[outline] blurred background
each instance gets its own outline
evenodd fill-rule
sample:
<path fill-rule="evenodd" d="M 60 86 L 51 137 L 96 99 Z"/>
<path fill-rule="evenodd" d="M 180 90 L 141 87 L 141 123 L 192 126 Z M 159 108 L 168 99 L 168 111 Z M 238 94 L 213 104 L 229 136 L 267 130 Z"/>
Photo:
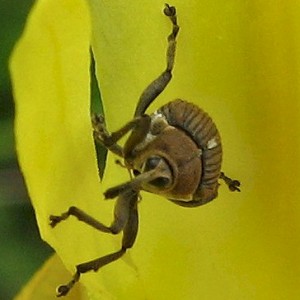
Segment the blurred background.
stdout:
<path fill-rule="evenodd" d="M 15 148 L 13 127 L 14 117 L 14 105 L 8 65 L 9 57 L 12 50 L 23 30 L 27 16 L 35 0 L 0 0 L 0 137 L 0 245 L 0 300 L 7 300 L 12 299 L 35 272 L 52 253 L 52 249 L 45 243 L 40 238 L 35 219 L 34 212 L 29 200 L 21 173 L 19 169 Z"/>

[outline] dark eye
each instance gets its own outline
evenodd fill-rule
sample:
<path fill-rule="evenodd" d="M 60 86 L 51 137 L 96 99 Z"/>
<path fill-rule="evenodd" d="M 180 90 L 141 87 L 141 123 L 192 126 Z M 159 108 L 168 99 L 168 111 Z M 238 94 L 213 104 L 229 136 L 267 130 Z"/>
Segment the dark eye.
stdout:
<path fill-rule="evenodd" d="M 133 171 L 134 176 L 137 176 L 141 174 L 141 172 L 139 170 L 135 169 Z"/>
<path fill-rule="evenodd" d="M 170 181 L 169 178 L 163 177 L 159 177 L 149 182 L 149 184 L 153 185 L 157 187 L 162 188 L 168 185 Z"/>
<path fill-rule="evenodd" d="M 161 160 L 161 158 L 156 156 L 155 156 L 148 158 L 145 164 L 144 170 L 142 171 L 146 172 L 150 170 L 152 170 L 158 165 Z"/>

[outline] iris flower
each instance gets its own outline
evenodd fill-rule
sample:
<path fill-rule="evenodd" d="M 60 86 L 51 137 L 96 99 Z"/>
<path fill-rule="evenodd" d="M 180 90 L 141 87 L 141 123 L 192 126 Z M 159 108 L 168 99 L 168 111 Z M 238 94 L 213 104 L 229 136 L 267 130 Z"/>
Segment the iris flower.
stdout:
<path fill-rule="evenodd" d="M 175 1 L 169 4 L 177 7 L 178 21 L 181 28 L 178 39 L 174 78 L 164 92 L 151 107 L 150 111 L 175 98 L 181 98 L 193 102 L 209 112 L 215 121 L 222 135 L 224 150 L 223 171 L 242 181 L 242 193 L 231 193 L 222 185 L 217 199 L 205 206 L 191 209 L 179 207 L 156 195 L 142 193 L 143 199 L 139 205 L 140 217 L 139 233 L 135 246 L 121 259 L 98 271 L 84 274 L 79 281 L 86 287 L 86 297 L 94 299 L 296 299 L 300 293 L 300 168 L 299 81 L 300 65 L 300 6 L 298 1 Z M 102 193 L 107 188 L 129 179 L 126 170 L 115 164 L 113 155 L 109 156 L 103 182 L 99 181 L 90 117 L 90 45 L 96 58 L 97 74 L 103 100 L 106 120 L 109 130 L 114 131 L 131 119 L 140 93 L 165 67 L 166 38 L 172 28 L 170 22 L 162 13 L 164 3 L 160 1 L 38 0 L 32 10 L 22 37 L 16 46 L 11 62 L 11 68 L 16 104 L 16 138 L 19 160 L 34 207 L 42 238 L 54 248 L 68 270 L 73 274 L 75 265 L 119 249 L 121 238 L 101 233 L 72 218 L 53 229 L 49 225 L 49 215 L 63 212 L 74 204 L 108 225 L 111 221 L 114 201 L 104 201 Z M 54 290 L 55 286 L 63 283 L 57 274 L 53 278 L 46 272 L 36 289 L 49 278 Z"/>

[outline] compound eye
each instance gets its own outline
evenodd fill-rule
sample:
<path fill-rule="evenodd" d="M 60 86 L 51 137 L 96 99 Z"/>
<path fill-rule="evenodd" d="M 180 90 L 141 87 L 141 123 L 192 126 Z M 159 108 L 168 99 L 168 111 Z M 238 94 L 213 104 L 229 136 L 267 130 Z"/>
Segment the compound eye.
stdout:
<path fill-rule="evenodd" d="M 156 187 L 161 188 L 165 187 L 170 183 L 170 179 L 166 177 L 159 177 L 149 182 L 149 184 L 150 184 Z"/>
<path fill-rule="evenodd" d="M 137 176 L 141 174 L 141 172 L 139 170 L 135 169 L 133 169 L 133 172 L 134 176 Z"/>
<path fill-rule="evenodd" d="M 163 158 L 161 158 L 157 156 L 153 156 L 153 157 L 148 158 L 145 164 L 143 172 L 147 172 L 147 171 L 155 169 L 161 160 Z"/>

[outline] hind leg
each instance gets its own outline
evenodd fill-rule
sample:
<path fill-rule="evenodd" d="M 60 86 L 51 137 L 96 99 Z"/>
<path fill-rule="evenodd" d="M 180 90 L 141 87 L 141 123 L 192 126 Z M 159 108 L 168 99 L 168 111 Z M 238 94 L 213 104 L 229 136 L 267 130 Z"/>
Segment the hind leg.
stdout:
<path fill-rule="evenodd" d="M 138 227 L 138 215 L 137 208 L 138 192 L 128 189 L 119 194 L 114 211 L 114 220 L 110 226 L 107 226 L 100 222 L 76 207 L 70 207 L 68 211 L 58 216 L 50 215 L 50 224 L 53 228 L 60 222 L 65 220 L 70 216 L 74 216 L 79 220 L 102 232 L 116 234 L 123 231 L 123 235 L 122 246 L 120 250 L 115 252 L 78 265 L 76 267 L 76 272 L 68 283 L 64 285 L 60 285 L 57 290 L 57 297 L 65 296 L 72 288 L 77 281 L 79 281 L 81 274 L 91 271 L 96 271 L 102 267 L 120 258 L 125 253 L 127 249 L 132 247 L 136 238 Z"/>

